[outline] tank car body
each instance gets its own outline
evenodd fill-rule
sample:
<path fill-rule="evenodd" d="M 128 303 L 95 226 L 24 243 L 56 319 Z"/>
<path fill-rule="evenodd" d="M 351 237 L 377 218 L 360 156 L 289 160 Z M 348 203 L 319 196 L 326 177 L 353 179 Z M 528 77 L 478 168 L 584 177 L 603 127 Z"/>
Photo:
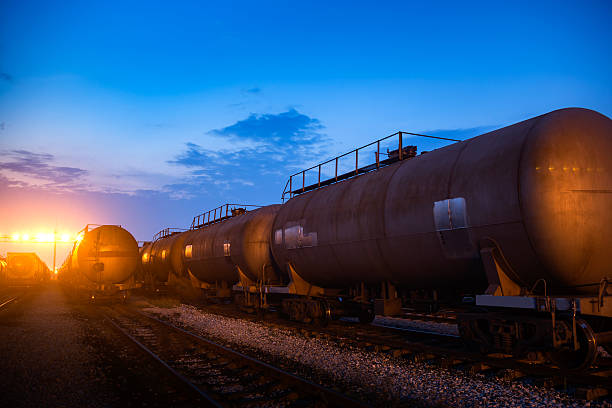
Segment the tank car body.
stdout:
<path fill-rule="evenodd" d="M 187 275 L 182 253 L 185 239 L 189 231 L 182 230 L 171 228 L 166 228 L 155 235 L 151 242 L 146 242 L 141 250 L 141 255 L 140 260 L 145 277 L 145 286 L 156 292 L 165 291 L 168 285 L 186 279 Z"/>
<path fill-rule="evenodd" d="M 200 284 L 202 288 L 215 288 L 218 296 L 225 297 L 230 295 L 231 287 L 239 281 L 243 282 L 243 287 L 253 287 L 259 284 L 275 284 L 279 282 L 279 276 L 270 252 L 270 240 L 272 224 L 280 205 L 271 205 L 250 211 L 240 211 L 236 214 L 218 222 L 212 223 L 193 230 L 185 237 L 183 254 L 186 268 L 195 285 Z"/>
<path fill-rule="evenodd" d="M 6 280 L 9 285 L 33 285 L 48 280 L 50 276 L 49 268 L 46 265 L 35 253 L 17 252 L 9 252 L 7 255 L 6 266 Z"/>
<path fill-rule="evenodd" d="M 173 232 L 153 242 L 151 249 L 151 267 L 154 275 L 159 282 L 167 282 L 170 275 L 173 274 L 177 277 L 185 277 L 186 271 L 182 255 L 184 242 L 189 232 L 186 231 L 182 232 Z"/>
<path fill-rule="evenodd" d="M 271 245 L 274 256 L 281 265 L 291 264 L 306 281 L 325 287 L 341 287 L 361 282 L 374 283 L 385 280 L 413 288 L 460 287 L 474 291 L 487 285 L 481 266 L 481 249 L 494 246 L 500 250 L 508 264 L 510 277 L 520 286 L 530 287 L 541 278 L 546 280 L 549 293 L 581 292 L 596 293 L 601 280 L 609 273 L 612 214 L 608 209 L 612 207 L 612 121 L 604 116 L 586 109 L 564 109 L 516 124 L 403 161 L 374 172 L 294 197 L 281 207 L 273 228 L 278 239 Z"/>
<path fill-rule="evenodd" d="M 143 277 L 142 275 L 142 280 L 145 287 L 149 285 L 152 276 L 151 261 L 151 252 L 153 241 L 148 241 L 143 243 L 143 246 L 139 250 L 140 267 L 142 271 Z"/>
<path fill-rule="evenodd" d="M 88 292 L 92 298 L 99 296 L 114 296 L 119 295 L 126 297 L 129 290 L 136 287 L 135 274 L 138 263 L 139 253 L 137 242 L 129 232 L 119 226 L 111 225 L 96 226 L 92 230 L 88 224 L 81 232 L 78 239 L 60 271 L 60 279 L 70 286 L 80 291 Z"/>

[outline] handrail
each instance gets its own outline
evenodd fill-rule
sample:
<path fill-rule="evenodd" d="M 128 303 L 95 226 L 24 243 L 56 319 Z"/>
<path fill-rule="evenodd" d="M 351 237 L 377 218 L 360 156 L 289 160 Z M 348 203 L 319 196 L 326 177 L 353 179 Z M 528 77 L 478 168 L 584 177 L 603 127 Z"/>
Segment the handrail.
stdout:
<path fill-rule="evenodd" d="M 160 239 L 165 238 L 176 233 L 181 232 L 187 231 L 187 229 L 179 228 L 165 228 L 160 231 L 154 235 L 152 242 L 154 242 Z"/>
<path fill-rule="evenodd" d="M 295 195 L 316 189 L 349 178 L 375 170 L 390 164 L 416 155 L 416 146 L 403 146 L 403 135 L 424 137 L 428 138 L 456 142 L 462 141 L 461 140 L 401 131 L 399 131 L 392 134 L 350 151 L 293 174 L 289 176 L 282 193 L 282 202 L 284 202 L 287 195 L 291 198 Z M 378 145 L 375 153 L 376 163 L 359 168 L 359 151 L 374 145 Z M 355 168 L 348 173 L 338 174 L 338 165 L 339 159 L 355 153 Z M 390 151 L 387 148 L 387 159 L 381 160 L 380 143 L 395 136 L 398 136 L 398 149 Z M 332 162 L 335 162 L 335 169 L 334 176 L 322 181 L 321 180 L 321 167 Z M 314 169 L 318 169 L 318 179 L 316 183 L 306 186 L 306 173 Z M 293 178 L 300 175 L 302 179 L 301 187 L 294 189 L 294 183 Z"/>
<path fill-rule="evenodd" d="M 192 230 L 209 225 L 252 210 L 253 209 L 263 207 L 258 205 L 236 204 L 232 204 L 228 203 L 220 206 L 198 215 L 194 217 L 190 229 Z M 251 210 L 246 209 L 251 207 Z M 212 213 L 212 219 L 210 218 Z"/>

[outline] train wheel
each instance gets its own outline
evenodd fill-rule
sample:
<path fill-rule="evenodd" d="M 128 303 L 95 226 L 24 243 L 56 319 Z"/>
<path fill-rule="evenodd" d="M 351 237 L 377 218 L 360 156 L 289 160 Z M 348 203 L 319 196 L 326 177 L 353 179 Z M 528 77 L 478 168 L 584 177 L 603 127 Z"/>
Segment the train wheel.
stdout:
<path fill-rule="evenodd" d="M 579 350 L 556 350 L 548 353 L 548 358 L 556 365 L 565 369 L 581 370 L 590 367 L 594 362 L 597 356 L 597 343 L 594 332 L 588 323 L 581 319 L 576 319 L 576 329 L 579 346 Z"/>

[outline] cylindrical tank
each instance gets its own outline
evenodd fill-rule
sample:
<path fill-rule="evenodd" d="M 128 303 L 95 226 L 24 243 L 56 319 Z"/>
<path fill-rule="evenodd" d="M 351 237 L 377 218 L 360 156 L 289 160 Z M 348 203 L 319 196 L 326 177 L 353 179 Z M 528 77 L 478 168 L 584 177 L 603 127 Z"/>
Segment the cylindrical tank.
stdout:
<path fill-rule="evenodd" d="M 7 253 L 7 278 L 13 280 L 33 280 L 43 272 L 39 263 L 40 261 L 37 255 L 33 253 Z"/>
<path fill-rule="evenodd" d="M 511 269 L 509 276 L 522 286 L 530 287 L 543 277 L 552 291 L 595 291 L 601 279 L 611 273 L 612 209 L 612 120 L 598 113 L 587 109 L 570 108 L 556 111 L 415 157 L 358 177 L 294 197 L 281 207 L 274 224 L 272 251 L 279 267 L 290 263 L 301 277 L 314 284 L 326 287 L 343 287 L 360 282 L 373 283 L 387 280 L 409 288 L 464 288 L 487 287 L 478 252 L 482 247 L 493 244 L 499 247 Z"/>
<path fill-rule="evenodd" d="M 158 282 L 168 282 L 170 272 L 177 277 L 186 277 L 186 270 L 182 256 L 185 240 L 190 231 L 184 232 L 176 232 L 155 241 L 151 244 L 149 266 L 152 273 Z"/>
<path fill-rule="evenodd" d="M 122 227 L 111 225 L 103 225 L 84 233 L 81 240 L 76 243 L 72 253 L 72 272 L 83 276 L 92 282 L 113 284 L 125 282 L 132 277 L 136 269 L 139 255 L 138 244 L 132 235 Z"/>
<path fill-rule="evenodd" d="M 145 242 L 139 252 L 141 268 L 144 276 L 152 276 L 151 261 L 151 256 L 152 242 Z"/>
<path fill-rule="evenodd" d="M 270 240 L 272 225 L 280 205 L 271 205 L 231 217 L 227 220 L 193 231 L 185 238 L 183 252 L 186 266 L 193 275 L 200 280 L 211 284 L 220 281 L 224 281 L 230 284 L 236 283 L 239 279 L 238 267 L 251 281 L 265 280 L 265 282 L 277 282 L 279 278 L 270 251 Z"/>

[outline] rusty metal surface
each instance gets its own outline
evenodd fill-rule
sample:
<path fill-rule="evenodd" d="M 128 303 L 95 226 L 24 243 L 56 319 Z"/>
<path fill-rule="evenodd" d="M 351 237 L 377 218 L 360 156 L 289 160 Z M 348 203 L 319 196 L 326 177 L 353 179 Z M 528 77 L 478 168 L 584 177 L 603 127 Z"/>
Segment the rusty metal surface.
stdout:
<path fill-rule="evenodd" d="M 93 283 L 107 283 L 111 284 L 124 282 L 132 277 L 136 270 L 139 256 L 138 244 L 132 235 L 122 227 L 111 225 L 103 225 L 84 233 L 82 240 L 76 244 L 72 254 L 72 273 L 80 274 Z M 95 266 L 103 263 L 103 267 Z"/>
<path fill-rule="evenodd" d="M 182 254 L 184 246 L 184 242 L 187 236 L 191 231 L 184 232 L 177 232 L 163 238 L 159 239 L 151 244 L 150 249 L 149 261 L 147 263 L 147 267 L 158 282 L 168 282 L 170 272 L 178 277 L 186 277 L 186 270 Z"/>
<path fill-rule="evenodd" d="M 320 287 L 342 287 L 363 281 L 373 283 L 387 280 L 408 288 L 485 288 L 486 284 L 479 259 L 479 249 L 483 242 L 496 242 L 511 268 L 510 276 L 522 285 L 531 286 L 540 278 L 546 279 L 550 290 L 561 292 L 563 286 L 597 284 L 610 270 L 612 187 L 612 120 L 602 115 L 586 109 L 564 109 L 547 114 L 415 157 L 358 177 L 294 197 L 281 207 L 272 232 L 274 257 L 281 268 L 290 263 L 303 278 Z M 302 235 L 287 245 L 283 238 L 280 244 L 273 239 L 287 232 L 300 231 Z M 445 221 L 439 209 L 445 206 L 449 220 Z"/>
<path fill-rule="evenodd" d="M 152 242 L 145 242 L 139 252 L 140 259 L 139 259 L 141 270 L 142 268 L 143 277 L 152 274 L 151 265 L 151 256 Z"/>
<path fill-rule="evenodd" d="M 597 294 L 597 286 L 604 276 L 612 277 L 612 120 L 602 115 L 583 108 L 554 112 L 535 123 L 531 131 L 533 142 L 526 145 L 523 153 L 519 176 L 520 200 L 523 218 L 532 246 L 545 270 L 554 272 L 554 279 L 564 286 L 595 284 L 590 291 Z"/>
<path fill-rule="evenodd" d="M 270 252 L 270 241 L 272 224 L 280 205 L 270 205 L 232 217 L 226 220 L 193 231 L 186 237 L 183 248 L 191 244 L 192 252 L 191 258 L 185 257 L 185 264 L 195 277 L 207 283 L 222 281 L 232 284 L 236 283 L 239 278 L 237 266 L 250 278 L 255 281 L 260 280 L 265 273 L 266 281 L 274 281 L 278 278 Z"/>

